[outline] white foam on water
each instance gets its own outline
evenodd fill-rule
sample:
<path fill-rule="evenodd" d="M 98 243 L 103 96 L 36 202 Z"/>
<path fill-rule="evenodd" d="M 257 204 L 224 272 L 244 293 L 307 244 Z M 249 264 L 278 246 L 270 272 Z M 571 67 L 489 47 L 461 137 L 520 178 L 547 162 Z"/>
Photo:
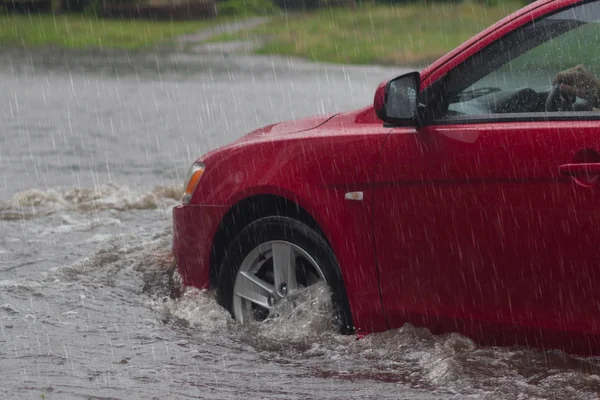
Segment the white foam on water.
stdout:
<path fill-rule="evenodd" d="M 307 288 L 303 288 L 292 294 L 283 302 L 276 307 L 276 313 L 262 322 L 257 324 L 257 333 L 262 337 L 279 340 L 283 338 L 287 340 L 304 342 L 308 338 L 336 334 L 332 323 L 333 315 L 330 293 L 329 288 L 325 282 L 320 282 Z"/>
<path fill-rule="evenodd" d="M 194 288 L 186 288 L 180 297 L 173 299 L 159 299 L 152 302 L 152 306 L 166 318 L 175 318 L 181 321 L 185 321 L 196 330 L 200 332 L 212 332 L 221 331 L 228 328 L 233 322 L 229 313 L 216 302 L 213 292 Z"/>
<path fill-rule="evenodd" d="M 1 306 L 0 307 L 2 310 L 11 315 L 14 315 L 22 313 L 14 306 L 10 304 L 6 303 Z"/>
<path fill-rule="evenodd" d="M 36 293 L 38 289 L 45 287 L 42 283 L 34 281 L 24 280 L 19 280 L 19 281 L 7 279 L 2 279 L 4 280 L 0 280 L 0 291 L 7 292 L 17 292 Z"/>
<path fill-rule="evenodd" d="M 265 321 L 243 326 L 235 322 L 228 311 L 217 303 L 214 291 L 182 286 L 182 281 L 173 261 L 170 283 L 171 287 L 169 293 L 181 294 L 172 298 L 158 297 L 152 299 L 151 305 L 166 318 L 175 318 L 182 321 L 199 330 L 212 332 L 228 328 L 235 332 L 251 335 L 274 341 L 283 340 L 289 341 L 305 342 L 308 337 L 316 338 L 325 335 L 338 335 L 335 331 L 332 324 L 332 310 L 329 289 L 325 283 L 313 285 L 289 296 L 290 303 L 280 305 L 277 309 L 277 313 Z"/>
<path fill-rule="evenodd" d="M 106 210 L 124 211 L 135 210 L 151 210 L 155 209 L 164 210 L 172 207 L 178 203 L 182 188 L 174 186 L 157 186 L 149 191 L 143 192 L 134 191 L 126 186 L 110 183 L 88 188 L 73 188 L 60 191 L 51 189 L 47 190 L 31 189 L 15 194 L 11 200 L 0 201 L 0 220 L 14 220 L 34 218 L 51 214 L 61 211 L 74 211 L 84 213 L 94 213 Z"/>
<path fill-rule="evenodd" d="M 50 269 L 47 275 L 47 279 L 53 282 L 85 282 L 86 285 L 97 286 L 107 285 L 111 287 L 125 287 L 138 293 L 146 292 L 151 294 L 168 292 L 175 265 L 170 252 L 170 227 L 164 227 L 160 225 L 157 232 L 147 229 L 136 230 L 132 233 L 99 233 L 84 237 L 80 243 L 96 249 L 94 253 L 83 257 L 73 262 Z"/>

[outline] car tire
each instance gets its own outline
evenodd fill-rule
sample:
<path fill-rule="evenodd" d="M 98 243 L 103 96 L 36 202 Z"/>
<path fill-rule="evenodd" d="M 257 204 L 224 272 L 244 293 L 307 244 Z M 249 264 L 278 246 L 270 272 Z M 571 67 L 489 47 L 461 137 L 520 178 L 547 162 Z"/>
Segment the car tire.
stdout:
<path fill-rule="evenodd" d="M 294 281 L 294 288 L 310 286 L 309 279 L 323 278 L 329 287 L 333 309 L 333 324 L 341 333 L 348 334 L 353 332 L 352 318 L 344 284 L 335 255 L 326 240 L 308 225 L 288 217 L 278 216 L 270 216 L 254 221 L 241 231 L 229 246 L 219 269 L 216 291 L 217 301 L 230 312 L 234 319 L 242 319 L 240 312 L 241 302 L 248 308 L 248 303 L 266 312 L 270 312 L 263 303 L 267 300 L 273 300 L 273 304 L 281 298 L 277 281 L 281 282 L 285 280 L 281 271 L 276 278 L 275 259 L 280 260 L 289 259 L 294 266 L 277 268 L 278 271 L 286 270 L 289 281 Z M 239 294 L 251 291 L 252 302 Z M 252 282 L 243 286 L 250 275 Z M 267 278 L 270 267 L 272 280 Z M 260 274 L 266 275 L 262 278 L 255 279 Z M 259 262 L 267 266 L 263 267 L 257 266 Z M 280 289 L 285 289 L 284 284 L 280 284 Z M 261 286 L 254 286 L 257 280 Z M 290 271 L 294 271 L 292 279 Z M 235 286 L 239 275 L 239 283 Z M 277 265 L 284 265 L 282 261 Z M 236 318 L 236 311 L 240 318 Z"/>

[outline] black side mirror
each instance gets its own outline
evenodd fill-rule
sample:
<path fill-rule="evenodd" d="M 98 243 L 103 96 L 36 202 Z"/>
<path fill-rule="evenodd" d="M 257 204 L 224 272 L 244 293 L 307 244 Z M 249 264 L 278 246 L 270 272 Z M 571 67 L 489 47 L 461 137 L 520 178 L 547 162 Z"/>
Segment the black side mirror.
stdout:
<path fill-rule="evenodd" d="M 379 85 L 376 91 L 374 101 L 374 107 L 377 115 L 380 119 L 389 124 L 395 126 L 414 126 L 419 124 L 419 115 L 418 104 L 419 98 L 420 76 L 420 72 L 412 72 L 401 76 Z"/>

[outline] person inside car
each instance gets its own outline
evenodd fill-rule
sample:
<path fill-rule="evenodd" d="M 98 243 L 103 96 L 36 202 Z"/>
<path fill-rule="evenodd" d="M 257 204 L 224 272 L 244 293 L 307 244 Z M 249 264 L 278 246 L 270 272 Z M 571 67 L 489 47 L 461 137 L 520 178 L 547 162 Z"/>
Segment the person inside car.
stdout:
<path fill-rule="evenodd" d="M 560 91 L 569 96 L 576 96 L 588 102 L 596 111 L 600 111 L 600 84 L 600 80 L 582 64 L 558 73 L 553 80 L 553 85 L 560 85 Z"/>

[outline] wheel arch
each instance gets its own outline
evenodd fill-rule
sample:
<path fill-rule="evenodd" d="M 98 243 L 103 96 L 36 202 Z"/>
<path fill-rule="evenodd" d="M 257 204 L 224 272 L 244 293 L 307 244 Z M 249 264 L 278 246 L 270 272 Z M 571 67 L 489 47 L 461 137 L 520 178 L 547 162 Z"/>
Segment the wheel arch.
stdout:
<path fill-rule="evenodd" d="M 286 216 L 297 220 L 304 223 L 317 232 L 327 243 L 331 247 L 330 242 L 319 225 L 311 214 L 294 201 L 277 195 L 262 194 L 247 197 L 239 201 L 229 209 L 222 219 L 213 238 L 210 259 L 209 275 L 211 287 L 216 287 L 216 283 L 220 266 L 226 250 L 237 235 L 247 226 L 258 219 L 270 216 Z"/>

